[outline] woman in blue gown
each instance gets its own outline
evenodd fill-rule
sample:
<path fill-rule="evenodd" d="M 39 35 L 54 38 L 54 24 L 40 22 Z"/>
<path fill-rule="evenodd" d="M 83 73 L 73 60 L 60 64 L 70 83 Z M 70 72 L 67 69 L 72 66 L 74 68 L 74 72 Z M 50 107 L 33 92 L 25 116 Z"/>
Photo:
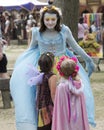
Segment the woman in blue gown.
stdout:
<path fill-rule="evenodd" d="M 92 60 L 85 52 L 77 43 L 73 37 L 71 32 L 69 28 L 63 24 L 60 23 L 61 18 L 61 14 L 60 9 L 54 6 L 50 6 L 48 7 L 44 7 L 40 12 L 40 26 L 39 28 L 37 27 L 32 30 L 32 39 L 29 48 L 17 59 L 12 76 L 10 82 L 10 88 L 14 103 L 15 107 L 16 124 L 17 130 L 36 130 L 37 128 L 37 118 L 36 97 L 36 86 L 32 87 L 31 87 L 27 84 L 28 76 L 27 78 L 26 74 L 28 71 L 28 64 L 33 64 L 36 68 L 37 66 L 38 61 L 40 54 L 41 54 L 45 52 L 52 52 L 57 57 L 64 55 L 67 55 L 71 57 L 75 54 L 66 48 L 66 43 L 72 48 L 74 52 L 75 52 L 79 55 L 85 60 L 88 70 L 88 74 L 87 74 L 79 62 L 80 69 L 79 74 L 81 77 L 83 81 L 85 86 L 84 88 L 84 92 L 86 99 L 86 105 L 89 122 L 91 124 L 95 127 L 94 116 L 94 101 L 89 79 L 88 75 L 89 73 L 89 77 L 90 76 L 94 69 L 94 64 Z"/>

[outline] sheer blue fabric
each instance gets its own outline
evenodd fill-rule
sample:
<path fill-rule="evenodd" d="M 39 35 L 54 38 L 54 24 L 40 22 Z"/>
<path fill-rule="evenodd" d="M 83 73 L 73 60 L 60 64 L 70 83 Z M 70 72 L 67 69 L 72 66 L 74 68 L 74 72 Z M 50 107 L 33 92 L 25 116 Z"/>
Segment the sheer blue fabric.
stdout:
<path fill-rule="evenodd" d="M 27 82 L 28 80 L 27 75 L 26 77 L 26 72 L 28 72 L 28 68 L 27 66 L 28 64 L 32 64 L 36 67 L 37 67 L 37 63 L 40 55 L 41 54 L 48 51 L 52 52 L 57 56 L 63 55 L 63 54 L 71 56 L 73 56 L 73 53 L 69 50 L 67 49 L 66 51 L 66 41 L 73 49 L 73 50 L 83 57 L 88 64 L 88 62 L 90 63 L 91 59 L 77 44 L 72 35 L 69 28 L 63 25 L 61 32 L 57 35 L 56 39 L 49 40 L 43 39 L 43 38 L 36 27 L 36 29 L 32 31 L 32 40 L 29 49 L 28 49 L 17 59 L 12 76 L 10 82 L 10 87 L 11 95 L 12 95 L 15 107 L 15 110 L 16 122 L 18 130 L 25 130 L 26 126 L 28 126 L 28 129 L 32 130 L 31 127 L 33 127 L 35 129 L 37 126 L 37 117 L 36 94 L 37 90 L 36 86 L 30 87 Z M 81 77 L 85 87 L 84 90 L 84 92 L 86 100 L 86 105 L 89 122 L 91 124 L 94 126 L 95 126 L 94 115 L 94 101 L 92 91 L 90 86 L 90 82 L 88 76 L 88 75 L 83 68 L 80 63 L 78 63 L 80 67 L 79 73 Z M 45 47 L 43 50 L 42 48 L 45 46 Z"/>
<path fill-rule="evenodd" d="M 37 129 L 36 125 L 29 123 L 17 123 L 16 128 L 17 126 L 17 130 L 37 130 Z"/>

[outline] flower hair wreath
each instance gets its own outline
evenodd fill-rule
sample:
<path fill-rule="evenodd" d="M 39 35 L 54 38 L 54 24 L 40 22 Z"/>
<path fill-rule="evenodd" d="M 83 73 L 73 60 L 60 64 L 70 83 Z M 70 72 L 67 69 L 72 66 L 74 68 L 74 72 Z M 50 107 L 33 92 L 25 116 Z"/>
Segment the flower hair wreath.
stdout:
<path fill-rule="evenodd" d="M 60 75 L 63 76 L 65 75 L 61 72 L 61 64 L 65 59 L 69 59 L 74 61 L 76 64 L 74 72 L 70 75 L 73 77 L 75 77 L 79 70 L 79 66 L 77 64 L 77 58 L 76 57 L 72 57 L 70 58 L 67 56 L 62 56 L 56 66 L 57 70 L 58 70 Z"/>
<path fill-rule="evenodd" d="M 42 16 L 43 12 L 48 10 L 51 9 L 56 10 L 59 14 L 61 17 L 62 15 L 61 9 L 55 6 L 52 6 L 49 8 L 46 6 L 40 9 L 40 16 Z"/>

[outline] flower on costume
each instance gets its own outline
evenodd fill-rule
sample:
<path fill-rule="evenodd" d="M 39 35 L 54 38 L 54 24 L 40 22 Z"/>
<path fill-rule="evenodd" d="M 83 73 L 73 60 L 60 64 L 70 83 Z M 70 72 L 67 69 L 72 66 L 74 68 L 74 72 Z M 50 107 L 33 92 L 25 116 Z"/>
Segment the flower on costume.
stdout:
<path fill-rule="evenodd" d="M 61 17 L 62 15 L 61 9 L 55 6 L 44 6 L 44 7 L 40 9 L 40 16 L 42 16 L 43 12 L 47 11 L 48 10 L 52 10 L 50 9 L 56 10 L 59 14 Z"/>

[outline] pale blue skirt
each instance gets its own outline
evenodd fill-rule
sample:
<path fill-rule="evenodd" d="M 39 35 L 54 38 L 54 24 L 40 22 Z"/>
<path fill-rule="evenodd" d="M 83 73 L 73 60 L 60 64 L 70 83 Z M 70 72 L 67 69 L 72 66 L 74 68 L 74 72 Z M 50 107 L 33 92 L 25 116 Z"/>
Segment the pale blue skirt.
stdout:
<path fill-rule="evenodd" d="M 15 107 L 15 113 L 17 128 L 18 130 L 22 130 L 23 128 L 26 130 L 26 126 L 26 124 L 31 127 L 27 129 L 28 130 L 36 130 L 37 126 L 37 114 L 36 97 L 36 86 L 32 87 L 29 86 L 27 82 L 28 78 L 26 75 L 26 72 L 28 72 L 28 64 L 32 64 L 35 66 L 37 66 L 38 60 L 40 55 L 38 47 L 34 48 L 30 48 L 27 50 L 17 59 L 12 76 L 10 82 L 10 87 L 11 95 L 12 95 Z M 80 69 L 79 73 L 81 77 L 85 87 L 84 90 L 85 97 L 86 99 L 86 105 L 88 117 L 89 123 L 94 126 L 95 126 L 94 117 L 94 101 L 92 91 L 90 86 L 90 82 L 88 77 L 87 74 L 83 68 L 79 62 Z M 73 53 L 68 50 L 66 51 L 67 55 L 71 56 L 69 57 L 73 56 Z M 17 127 L 20 126 L 19 128 Z M 32 124 L 32 128 L 31 126 Z"/>

